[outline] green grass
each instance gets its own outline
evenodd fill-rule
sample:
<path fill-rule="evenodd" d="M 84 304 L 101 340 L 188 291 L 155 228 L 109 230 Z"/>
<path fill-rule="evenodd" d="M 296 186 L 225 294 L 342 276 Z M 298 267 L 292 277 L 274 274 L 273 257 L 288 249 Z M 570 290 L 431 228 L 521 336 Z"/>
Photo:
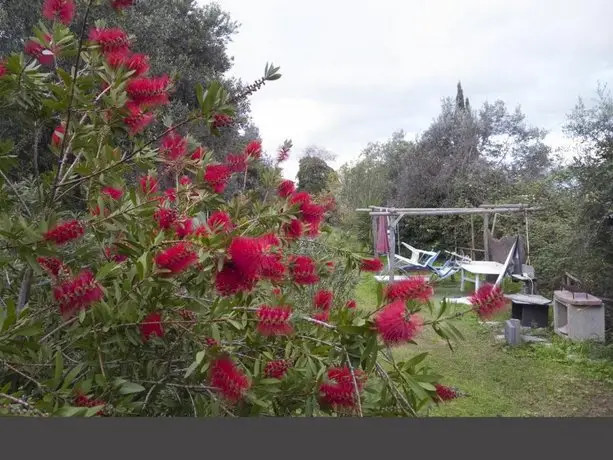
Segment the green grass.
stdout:
<path fill-rule="evenodd" d="M 419 346 L 409 346 L 395 349 L 395 358 L 400 359 L 407 358 L 424 351 L 430 352 L 428 364 L 445 377 L 442 383 L 459 388 L 470 396 L 443 404 L 431 410 L 430 415 L 447 417 L 468 416 L 492 417 L 499 416 L 613 416 L 613 347 L 595 344 L 574 344 L 560 338 L 549 336 L 552 346 L 526 344 L 516 348 L 510 348 L 495 340 L 494 336 L 501 333 L 481 324 L 474 315 L 468 315 L 453 322 L 466 338 L 451 350 L 432 330 L 427 328 L 417 340 Z M 372 276 L 365 275 L 357 288 L 356 297 L 360 308 L 371 309 L 376 305 L 376 282 Z M 446 295 L 461 295 L 452 283 L 448 283 L 437 289 L 437 300 Z M 509 318 L 509 312 L 502 312 L 495 320 L 503 320 Z"/>

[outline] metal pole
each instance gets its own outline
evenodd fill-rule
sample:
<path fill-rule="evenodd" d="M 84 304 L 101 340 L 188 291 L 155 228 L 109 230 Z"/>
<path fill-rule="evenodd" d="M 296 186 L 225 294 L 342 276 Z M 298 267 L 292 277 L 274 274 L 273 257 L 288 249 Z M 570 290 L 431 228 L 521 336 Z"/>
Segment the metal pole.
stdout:
<path fill-rule="evenodd" d="M 389 279 L 390 283 L 394 283 L 393 255 L 394 247 L 390 238 L 393 232 L 395 231 L 392 219 L 388 219 L 388 236 L 387 234 L 388 241 L 388 257 Z"/>
<path fill-rule="evenodd" d="M 489 222 L 489 214 L 485 213 L 483 216 L 484 224 L 483 222 L 483 227 L 484 249 L 484 259 L 485 261 L 489 261 L 489 242 L 488 238 Z"/>
<path fill-rule="evenodd" d="M 527 265 L 531 265 L 530 259 L 530 255 L 529 234 L 529 227 L 528 214 L 525 210 L 524 214 L 525 218 L 526 242 L 526 253 L 527 251 L 526 257 L 527 255 L 526 260 Z"/>
<path fill-rule="evenodd" d="M 471 259 L 475 261 L 475 238 L 474 219 L 474 215 L 471 215 Z"/>

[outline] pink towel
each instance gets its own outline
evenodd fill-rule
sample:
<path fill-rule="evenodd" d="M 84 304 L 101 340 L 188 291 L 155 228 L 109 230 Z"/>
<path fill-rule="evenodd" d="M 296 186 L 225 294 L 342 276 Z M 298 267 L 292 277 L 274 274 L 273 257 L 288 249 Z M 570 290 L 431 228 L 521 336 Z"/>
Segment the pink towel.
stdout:
<path fill-rule="evenodd" d="M 376 255 L 387 254 L 389 248 L 388 229 L 388 216 L 378 216 L 377 229 L 377 235 L 376 246 L 375 251 Z"/>

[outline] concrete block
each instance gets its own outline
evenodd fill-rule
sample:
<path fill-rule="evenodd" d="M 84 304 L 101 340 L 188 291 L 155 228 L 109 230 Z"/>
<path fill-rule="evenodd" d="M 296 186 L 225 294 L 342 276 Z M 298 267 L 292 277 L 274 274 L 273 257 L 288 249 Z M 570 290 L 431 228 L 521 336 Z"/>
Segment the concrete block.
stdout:
<path fill-rule="evenodd" d="M 507 343 L 511 346 L 516 346 L 522 344 L 521 327 L 521 322 L 517 319 L 510 319 L 505 322 L 505 339 Z"/>

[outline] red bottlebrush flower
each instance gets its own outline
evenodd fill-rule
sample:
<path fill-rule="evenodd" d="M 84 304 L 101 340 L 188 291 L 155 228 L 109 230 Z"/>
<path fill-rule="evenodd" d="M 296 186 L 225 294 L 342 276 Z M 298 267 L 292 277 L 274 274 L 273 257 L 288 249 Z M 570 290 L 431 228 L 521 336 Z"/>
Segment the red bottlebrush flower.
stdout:
<path fill-rule="evenodd" d="M 335 268 L 335 262 L 333 261 L 327 261 L 325 264 L 329 272 L 333 272 Z"/>
<path fill-rule="evenodd" d="M 75 277 L 60 284 L 54 288 L 54 299 L 59 303 L 61 315 L 66 319 L 72 316 L 81 310 L 85 309 L 95 302 L 100 301 L 103 297 L 103 291 L 100 285 L 96 280 L 92 272 L 88 270 L 84 270 Z"/>
<path fill-rule="evenodd" d="M 307 192 L 296 192 L 291 195 L 290 200 L 290 204 L 293 205 L 299 204 L 300 205 L 312 203 L 312 199 L 311 195 Z"/>
<path fill-rule="evenodd" d="M 435 384 L 437 398 L 441 401 L 447 401 L 452 400 L 457 398 L 458 396 L 457 392 L 452 388 L 439 384 Z"/>
<path fill-rule="evenodd" d="M 231 124 L 233 120 L 230 116 L 223 114 L 215 114 L 213 120 L 213 127 L 218 128 L 225 127 Z"/>
<path fill-rule="evenodd" d="M 244 237 L 235 237 L 232 241 L 228 249 L 228 252 L 234 264 L 243 274 L 247 279 L 256 279 L 260 272 L 263 253 L 263 246 L 261 242 L 258 238 Z"/>
<path fill-rule="evenodd" d="M 272 290 L 272 294 L 278 297 L 282 296 L 282 292 L 280 288 L 278 287 L 274 287 Z"/>
<path fill-rule="evenodd" d="M 100 406 L 105 406 L 106 402 L 101 400 L 93 399 L 89 397 L 81 392 L 76 392 L 74 399 L 74 403 L 76 407 L 85 407 L 90 408 Z M 104 407 L 95 414 L 99 416 L 104 416 Z"/>
<path fill-rule="evenodd" d="M 6 64 L 2 61 L 0 61 L 0 78 L 4 77 L 6 75 L 7 71 Z"/>
<path fill-rule="evenodd" d="M 169 229 L 173 226 L 176 221 L 178 217 L 177 213 L 174 209 L 168 208 L 158 208 L 155 212 L 153 216 L 154 219 L 157 223 L 160 229 L 165 230 Z"/>
<path fill-rule="evenodd" d="M 197 147 L 191 155 L 191 160 L 199 160 L 203 158 L 206 152 L 204 148 L 202 147 Z"/>
<path fill-rule="evenodd" d="M 53 133 L 51 138 L 51 142 L 52 146 L 58 148 L 61 146 L 65 132 L 65 128 L 64 124 L 60 124 L 60 125 L 56 127 Z"/>
<path fill-rule="evenodd" d="M 321 206 L 311 203 L 302 203 L 300 209 L 303 220 L 307 223 L 314 225 L 318 225 L 323 219 L 325 213 L 325 209 Z"/>
<path fill-rule="evenodd" d="M 124 262 L 128 257 L 122 254 L 118 253 L 116 246 L 113 246 L 105 248 L 105 254 L 108 259 L 114 261 L 112 262 L 120 263 Z"/>
<path fill-rule="evenodd" d="M 141 106 L 148 107 L 163 105 L 169 103 L 168 94 L 168 87 L 170 83 L 170 80 L 168 76 L 164 75 L 163 76 L 150 78 L 144 77 L 140 77 L 129 81 L 126 90 L 129 97 L 132 101 Z"/>
<path fill-rule="evenodd" d="M 47 47 L 33 40 L 30 40 L 25 44 L 24 53 L 32 56 L 35 58 L 43 65 L 49 67 L 53 65 L 55 56 L 58 50 L 56 46 Z M 44 38 L 46 43 L 50 43 L 52 39 L 51 35 L 47 34 Z"/>
<path fill-rule="evenodd" d="M 290 152 L 290 147 L 286 145 L 283 145 L 279 150 L 277 156 L 277 163 L 281 163 L 285 161 L 289 158 Z"/>
<path fill-rule="evenodd" d="M 140 186 L 142 193 L 146 195 L 156 193 L 158 189 L 158 182 L 156 178 L 148 175 L 149 176 L 144 176 L 140 178 Z"/>
<path fill-rule="evenodd" d="M 261 273 L 263 277 L 268 279 L 272 281 L 279 281 L 283 280 L 285 274 L 286 268 L 281 261 L 281 256 L 277 254 L 270 254 L 262 257 L 261 266 Z"/>
<path fill-rule="evenodd" d="M 292 276 L 295 283 L 302 285 L 309 285 L 316 284 L 319 280 L 317 273 L 315 264 L 311 258 L 307 256 L 297 256 L 293 261 L 290 267 Z"/>
<path fill-rule="evenodd" d="M 164 191 L 164 200 L 170 202 L 175 202 L 177 199 L 177 192 L 175 188 L 169 188 Z"/>
<path fill-rule="evenodd" d="M 385 294 L 386 300 L 393 301 L 398 299 L 405 300 L 413 300 L 423 302 L 428 302 L 434 294 L 433 288 L 424 277 L 417 276 L 415 277 L 411 277 L 405 280 L 397 281 L 387 286 Z"/>
<path fill-rule="evenodd" d="M 143 319 L 139 325 L 139 327 L 142 339 L 145 342 L 149 341 L 151 337 L 156 336 L 162 338 L 165 334 L 164 328 L 162 322 L 162 314 L 158 312 L 154 312 L 149 314 Z"/>
<path fill-rule="evenodd" d="M 330 315 L 329 311 L 318 311 L 313 314 L 312 317 L 315 320 L 327 323 L 329 320 L 329 315 Z"/>
<path fill-rule="evenodd" d="M 42 14 L 46 19 L 54 21 L 57 20 L 65 25 L 69 25 L 74 17 L 75 9 L 74 0 L 44 0 Z"/>
<path fill-rule="evenodd" d="M 297 219 L 293 219 L 290 223 L 283 225 L 283 232 L 285 236 L 288 240 L 294 240 L 299 238 L 302 236 L 304 228 L 302 222 Z"/>
<path fill-rule="evenodd" d="M 208 183 L 215 193 L 219 194 L 223 193 L 226 187 L 231 175 L 231 171 L 229 167 L 225 165 L 221 164 L 212 164 L 207 166 L 205 172 L 204 176 L 204 180 Z"/>
<path fill-rule="evenodd" d="M 209 384 L 218 389 L 222 396 L 230 402 L 235 403 L 242 399 L 244 395 L 251 385 L 247 377 L 234 363 L 229 357 L 225 356 L 216 359 L 211 363 Z"/>
<path fill-rule="evenodd" d="M 278 236 L 273 233 L 267 233 L 269 234 L 262 235 L 259 239 L 265 249 L 269 249 L 272 247 L 277 247 L 281 245 L 281 241 L 279 240 Z"/>
<path fill-rule="evenodd" d="M 133 77 L 138 77 L 145 74 L 149 71 L 150 67 L 149 57 L 146 55 L 138 53 L 130 55 L 126 60 L 125 65 L 129 70 L 134 72 Z"/>
<path fill-rule="evenodd" d="M 129 51 L 130 41 L 127 33 L 119 28 L 93 28 L 89 34 L 89 40 L 99 45 L 103 53 L 105 54 L 121 52 L 128 53 Z"/>
<path fill-rule="evenodd" d="M 260 334 L 266 336 L 283 336 L 291 334 L 293 331 L 293 327 L 290 321 L 292 313 L 291 307 L 280 306 L 274 307 L 265 305 L 258 308 L 257 312 L 258 320 L 258 324 L 257 329 Z"/>
<path fill-rule="evenodd" d="M 248 158 L 246 155 L 240 154 L 234 155 L 236 154 L 228 154 L 226 158 L 226 163 L 232 173 L 236 173 L 245 172 L 247 169 L 247 162 Z"/>
<path fill-rule="evenodd" d="M 246 156 L 251 158 L 258 159 L 261 157 L 262 151 L 262 142 L 259 140 L 251 140 L 247 145 L 245 149 L 245 154 Z"/>
<path fill-rule="evenodd" d="M 382 339 L 388 345 L 398 345 L 406 343 L 410 341 L 423 330 L 423 319 L 418 315 L 409 313 L 406 308 L 403 300 L 397 300 L 387 306 L 376 315 L 375 320 L 376 328 Z"/>
<path fill-rule="evenodd" d="M 183 176 L 179 179 L 179 184 L 183 186 L 187 186 L 191 184 L 192 182 L 191 180 L 187 175 Z"/>
<path fill-rule="evenodd" d="M 309 224 L 307 235 L 311 237 L 317 237 L 320 233 L 320 226 L 321 222 L 314 222 Z"/>
<path fill-rule="evenodd" d="M 283 180 L 279 185 L 277 191 L 279 196 L 283 198 L 286 198 L 292 195 L 295 191 L 295 185 L 293 181 L 289 180 Z"/>
<path fill-rule="evenodd" d="M 52 257 L 38 257 L 37 260 L 38 264 L 50 275 L 55 278 L 57 278 L 61 275 L 69 273 L 67 268 L 59 259 Z"/>
<path fill-rule="evenodd" d="M 221 271 L 218 272 L 215 279 L 216 290 L 223 296 L 230 296 L 242 292 L 250 292 L 255 286 L 257 279 L 252 279 L 246 278 L 242 272 L 231 262 L 226 262 Z"/>
<path fill-rule="evenodd" d="M 221 211 L 214 211 L 207 220 L 207 224 L 212 231 L 217 231 L 230 232 L 233 230 L 234 226 L 228 213 Z"/>
<path fill-rule="evenodd" d="M 175 161 L 179 159 L 185 155 L 187 151 L 187 139 L 186 139 L 177 133 L 173 131 L 166 135 L 163 139 L 161 143 L 161 153 L 167 160 L 171 161 Z"/>
<path fill-rule="evenodd" d="M 288 360 L 274 360 L 274 361 L 270 361 L 265 365 L 264 370 L 264 374 L 267 378 L 282 379 L 285 375 L 291 366 Z"/>
<path fill-rule="evenodd" d="M 128 58 L 128 54 L 124 51 L 116 51 L 106 54 L 105 57 L 106 61 L 112 69 L 117 69 L 121 67 L 125 67 L 127 63 Z"/>
<path fill-rule="evenodd" d="M 132 101 L 128 101 L 126 107 L 128 111 L 128 115 L 123 120 L 124 124 L 129 127 L 130 133 L 133 136 L 140 133 L 156 119 L 154 114 L 143 111 L 140 106 Z"/>
<path fill-rule="evenodd" d="M 56 244 L 61 245 L 79 238 L 85 233 L 85 229 L 82 223 L 76 220 L 73 220 L 63 223 L 44 233 L 44 239 L 55 243 Z"/>
<path fill-rule="evenodd" d="M 108 186 L 103 188 L 102 188 L 101 192 L 114 200 L 118 200 L 122 197 L 123 193 L 124 192 L 120 189 Z"/>
<path fill-rule="evenodd" d="M 196 228 L 194 232 L 194 236 L 199 237 L 204 237 L 208 238 L 210 236 L 210 232 L 208 228 L 204 225 L 201 225 Z"/>
<path fill-rule="evenodd" d="M 357 405 L 359 395 L 356 395 L 356 385 L 358 392 L 361 392 L 366 382 L 366 374 L 359 369 L 354 370 L 353 374 L 348 366 L 330 368 L 327 373 L 327 381 L 321 383 L 319 388 L 320 400 L 326 405 L 332 406 L 336 410 L 354 410 Z M 354 381 L 354 374 L 355 376 L 355 384 Z"/>
<path fill-rule="evenodd" d="M 334 297 L 332 292 L 328 290 L 320 290 L 314 294 L 313 300 L 314 308 L 324 311 L 328 311 L 332 306 L 333 301 L 333 297 Z"/>
<path fill-rule="evenodd" d="M 368 272 L 379 272 L 383 267 L 383 263 L 377 258 L 373 258 L 371 259 L 364 259 L 361 261 L 360 270 Z"/>
<path fill-rule="evenodd" d="M 356 301 L 352 299 L 346 302 L 346 308 L 351 309 L 356 309 L 357 305 Z"/>
<path fill-rule="evenodd" d="M 197 253 L 189 248 L 189 246 L 184 243 L 177 243 L 177 244 L 159 253 L 155 257 L 155 262 L 158 267 L 164 269 L 169 270 L 171 275 L 177 274 L 185 270 L 195 263 L 198 259 Z"/>
<path fill-rule="evenodd" d="M 208 347 L 212 347 L 219 346 L 220 344 L 218 341 L 210 337 L 206 337 L 208 338 L 205 338 L 205 342 Z"/>
<path fill-rule="evenodd" d="M 174 227 L 176 234 L 179 239 L 183 239 L 190 235 L 194 233 L 193 222 L 193 218 L 185 218 L 180 220 L 179 220 L 174 223 Z"/>
<path fill-rule="evenodd" d="M 497 312 L 504 308 L 507 302 L 505 298 L 502 290 L 500 287 L 490 284 L 486 284 L 482 286 L 471 296 L 470 301 L 474 310 L 480 318 L 485 319 L 489 318 Z"/>
<path fill-rule="evenodd" d="M 118 11 L 129 7 L 135 4 L 135 0 L 111 0 L 111 7 L 116 10 Z"/>

